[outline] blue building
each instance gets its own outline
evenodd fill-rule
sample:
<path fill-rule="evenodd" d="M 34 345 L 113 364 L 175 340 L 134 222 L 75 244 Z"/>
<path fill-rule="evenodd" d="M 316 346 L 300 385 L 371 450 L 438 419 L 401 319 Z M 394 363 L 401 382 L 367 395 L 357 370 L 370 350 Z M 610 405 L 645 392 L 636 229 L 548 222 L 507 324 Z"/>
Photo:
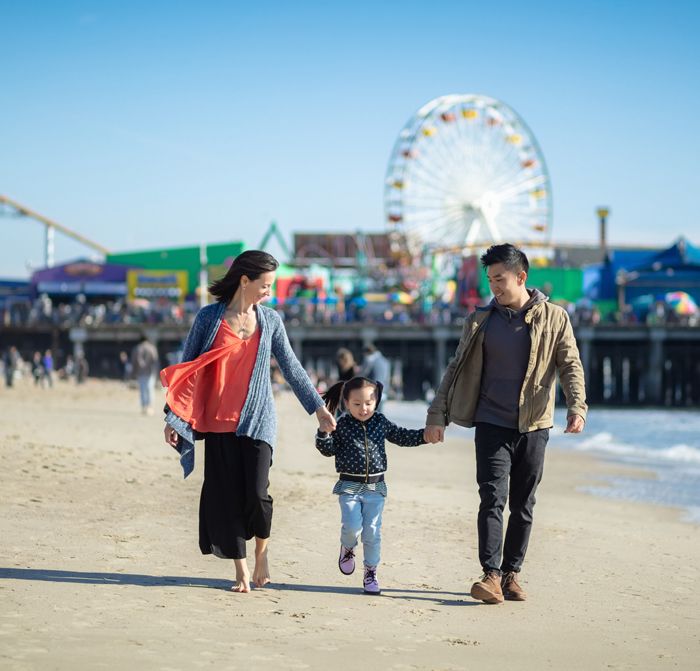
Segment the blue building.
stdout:
<path fill-rule="evenodd" d="M 656 254 L 635 266 L 630 270 L 623 270 L 616 276 L 621 293 L 620 299 L 626 304 L 631 304 L 637 299 L 648 296 L 663 301 L 667 293 L 681 291 L 690 295 L 700 305 L 700 250 L 691 244 L 682 236 L 673 246 Z"/>

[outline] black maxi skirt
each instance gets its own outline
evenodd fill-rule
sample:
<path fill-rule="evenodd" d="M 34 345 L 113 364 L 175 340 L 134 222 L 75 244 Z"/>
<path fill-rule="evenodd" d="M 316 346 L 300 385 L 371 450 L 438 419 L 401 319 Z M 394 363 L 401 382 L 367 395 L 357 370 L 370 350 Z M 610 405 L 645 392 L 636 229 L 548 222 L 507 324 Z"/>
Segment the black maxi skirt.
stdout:
<path fill-rule="evenodd" d="M 200 499 L 199 520 L 199 541 L 201 552 L 226 559 L 242 559 L 246 557 L 246 541 L 254 537 L 269 538 L 272 518 L 273 499 L 268 493 L 272 449 L 266 442 L 230 433 L 206 433 L 205 438 L 205 453 L 204 480 Z"/>

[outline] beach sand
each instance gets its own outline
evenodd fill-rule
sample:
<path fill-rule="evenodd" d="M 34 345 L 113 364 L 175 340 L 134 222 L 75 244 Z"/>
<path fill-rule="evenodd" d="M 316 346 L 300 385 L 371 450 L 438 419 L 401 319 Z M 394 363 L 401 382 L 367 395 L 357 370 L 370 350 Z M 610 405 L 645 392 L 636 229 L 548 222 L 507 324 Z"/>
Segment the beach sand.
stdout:
<path fill-rule="evenodd" d="M 199 452 L 196 471 L 184 482 L 175 451 L 164 443 L 162 415 L 141 416 L 137 391 L 91 379 L 82 387 L 56 382 L 54 389 L 34 389 L 26 380 L 0 390 L 2 470 L 0 496 L 0 667 L 4 671 L 38 669 L 352 669 L 357 668 L 441 670 L 475 669 L 700 669 L 700 527 L 682 522 L 679 510 L 591 497 L 575 488 L 596 482 L 595 475 L 631 471 L 575 453 L 549 451 L 535 511 L 535 525 L 521 581 L 529 601 L 491 606 L 470 599 L 470 586 L 479 576 L 475 522 L 478 499 L 474 477 L 473 444 L 450 438 L 443 445 L 404 449 L 389 445 L 388 497 L 384 515 L 380 598 L 362 595 L 360 569 L 347 578 L 337 570 L 339 518 L 333 463 L 312 446 L 316 423 L 288 393 L 278 397 L 279 437 L 270 485 L 275 507 L 270 553 L 271 585 L 248 594 L 232 594 L 233 563 L 200 554 L 197 541 L 197 514 L 203 462 Z"/>

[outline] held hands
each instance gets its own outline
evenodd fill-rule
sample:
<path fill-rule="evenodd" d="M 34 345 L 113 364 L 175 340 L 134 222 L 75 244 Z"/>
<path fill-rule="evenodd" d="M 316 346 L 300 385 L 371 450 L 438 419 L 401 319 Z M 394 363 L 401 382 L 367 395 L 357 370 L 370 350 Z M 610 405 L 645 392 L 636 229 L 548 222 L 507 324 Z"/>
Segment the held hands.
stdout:
<path fill-rule="evenodd" d="M 440 442 L 444 442 L 444 427 L 435 425 L 427 425 L 424 430 L 424 439 L 429 443 L 434 444 Z"/>
<path fill-rule="evenodd" d="M 333 432 L 336 427 L 336 422 L 333 416 L 324 405 L 316 410 L 316 415 L 319 422 L 319 431 L 328 434 Z"/>
<path fill-rule="evenodd" d="M 585 425 L 585 421 L 581 416 L 577 415 L 570 415 L 567 419 L 567 426 L 564 433 L 571 433 L 575 434 L 580 433 L 583 429 Z"/>
<path fill-rule="evenodd" d="M 175 430 L 167 423 L 164 430 L 165 439 L 166 443 L 173 447 L 177 447 L 179 438 L 179 436 Z"/>

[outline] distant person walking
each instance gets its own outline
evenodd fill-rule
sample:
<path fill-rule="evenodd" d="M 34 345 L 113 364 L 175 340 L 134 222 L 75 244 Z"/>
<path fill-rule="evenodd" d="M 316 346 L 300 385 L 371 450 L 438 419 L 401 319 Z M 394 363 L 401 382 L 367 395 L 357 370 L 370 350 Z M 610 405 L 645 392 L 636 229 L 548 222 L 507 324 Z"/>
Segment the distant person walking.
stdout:
<path fill-rule="evenodd" d="M 477 521 L 480 561 L 484 574 L 471 588 L 471 597 L 491 604 L 501 603 L 505 599 L 522 602 L 527 598 L 518 580 L 531 533 L 536 490 L 543 474 L 545 451 L 553 421 L 557 370 L 568 406 L 566 433 L 579 433 L 583 430 L 587 410 L 583 370 L 567 311 L 551 304 L 542 292 L 525 288 L 530 267 L 526 255 L 512 244 L 491 246 L 481 257 L 494 298 L 488 306 L 476 309 L 465 322 L 456 355 L 448 367 L 428 411 L 425 438 L 432 443 L 444 440 L 444 427 L 451 422 L 466 427 L 475 427 L 476 477 L 479 488 L 480 503 Z M 503 533 L 503 511 L 508 501 L 510 513 L 504 542 Z"/>
<path fill-rule="evenodd" d="M 132 374 L 133 368 L 129 357 L 127 352 L 123 351 L 120 354 L 120 365 L 122 369 L 122 381 L 124 385 L 128 386 L 132 378 Z"/>
<path fill-rule="evenodd" d="M 359 376 L 367 378 L 381 383 L 387 395 L 390 388 L 390 362 L 374 345 L 370 344 L 363 348 L 364 357 L 362 367 Z M 377 410 L 381 411 L 383 407 L 383 401 L 378 405 Z"/>
<path fill-rule="evenodd" d="M 273 499 L 268 493 L 269 475 L 276 435 L 276 418 L 270 371 L 271 354 L 275 357 L 280 370 L 307 413 L 316 413 L 321 431 L 330 432 L 335 428 L 335 422 L 292 350 L 283 324 L 277 312 L 259 304 L 270 296 L 279 262 L 263 251 L 251 250 L 238 255 L 224 278 L 210 285 L 209 292 L 218 301 L 201 309 L 195 319 L 184 347 L 182 363 L 161 370 L 161 381 L 167 388 L 165 441 L 178 450 L 186 478 L 194 468 L 194 440 L 203 438 L 205 442 L 204 479 L 199 508 L 199 542 L 201 553 L 235 561 L 236 581 L 233 592 L 250 592 L 250 575 L 246 561 L 246 541 L 255 538 L 255 567 L 251 581 L 259 588 L 270 581 L 266 546 L 271 530 Z"/>
<path fill-rule="evenodd" d="M 37 351 L 33 357 L 31 368 L 34 379 L 35 386 L 40 385 L 43 379 L 44 375 L 44 366 L 43 366 L 41 353 Z"/>
<path fill-rule="evenodd" d="M 43 359 L 44 375 L 43 374 L 44 379 L 48 382 L 49 387 L 53 387 L 53 374 L 54 366 L 52 354 L 51 349 L 46 349 Z"/>
<path fill-rule="evenodd" d="M 149 340 L 147 336 L 143 334 L 138 345 L 132 350 L 131 357 L 132 376 L 137 380 L 140 392 L 140 397 L 142 412 L 144 414 L 153 415 L 153 409 L 156 377 L 160 369 L 160 364 L 158 352 L 156 348 Z"/>
<path fill-rule="evenodd" d="M 71 378 L 76 375 L 76 369 L 75 362 L 72 355 L 68 354 L 66 358 L 66 362 L 63 368 L 59 370 L 59 378 L 69 382 Z"/>
<path fill-rule="evenodd" d="M 77 358 L 75 363 L 75 367 L 76 383 L 81 384 L 85 383 L 89 374 L 89 365 L 83 351 L 81 351 L 77 354 Z"/>
<path fill-rule="evenodd" d="M 335 356 L 338 367 L 338 379 L 341 381 L 348 381 L 354 377 L 359 372 L 360 368 L 357 364 L 351 351 L 346 348 L 339 348 L 337 351 Z"/>
<path fill-rule="evenodd" d="M 15 373 L 19 368 L 21 360 L 19 352 L 15 346 L 10 346 L 3 355 L 4 372 L 7 387 L 12 387 Z"/>

